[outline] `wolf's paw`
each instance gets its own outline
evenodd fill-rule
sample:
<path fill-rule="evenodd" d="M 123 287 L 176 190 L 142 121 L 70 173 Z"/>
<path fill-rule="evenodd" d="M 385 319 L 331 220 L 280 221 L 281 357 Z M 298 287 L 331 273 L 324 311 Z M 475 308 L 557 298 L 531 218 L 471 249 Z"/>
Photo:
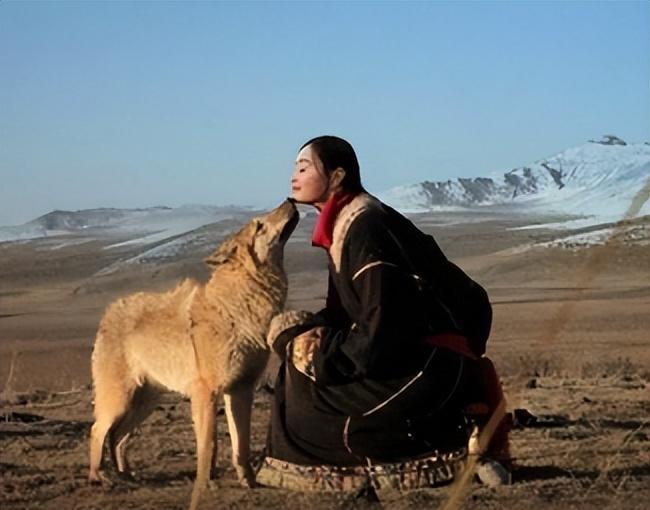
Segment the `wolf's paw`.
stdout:
<path fill-rule="evenodd" d="M 245 488 L 254 488 L 258 485 L 255 480 L 255 476 L 251 467 L 249 466 L 235 466 L 236 471 L 239 484 Z"/>
<path fill-rule="evenodd" d="M 90 473 L 88 479 L 88 483 L 93 486 L 100 486 L 106 489 L 110 489 L 114 484 L 105 474 L 99 471 L 95 471 Z"/>
<path fill-rule="evenodd" d="M 122 481 L 131 482 L 135 482 L 136 480 L 136 475 L 134 471 L 124 471 L 122 472 L 118 472 L 118 476 Z"/>
<path fill-rule="evenodd" d="M 273 318 L 270 324 L 267 335 L 267 345 L 283 357 L 285 354 L 286 346 L 293 337 L 301 333 L 318 326 L 324 326 L 325 324 L 322 318 L 316 314 L 306 311 L 301 311 L 291 310 L 280 313 Z"/>

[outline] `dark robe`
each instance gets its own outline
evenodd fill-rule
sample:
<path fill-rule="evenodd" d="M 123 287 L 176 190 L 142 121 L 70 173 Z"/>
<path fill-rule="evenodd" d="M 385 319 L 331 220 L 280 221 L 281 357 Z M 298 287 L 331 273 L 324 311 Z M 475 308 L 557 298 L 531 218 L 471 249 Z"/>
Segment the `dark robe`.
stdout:
<path fill-rule="evenodd" d="M 319 313 L 326 331 L 314 356 L 314 381 L 302 374 L 287 360 L 281 368 L 275 387 L 275 397 L 266 453 L 271 457 L 304 465 L 331 464 L 342 466 L 405 460 L 437 451 L 449 451 L 466 445 L 468 428 L 462 411 L 470 396 L 471 359 L 455 350 L 443 347 L 429 340 L 454 332 L 451 325 L 424 295 L 415 276 L 421 264 L 442 264 L 447 260 L 432 237 L 424 234 L 406 218 L 369 195 L 363 193 L 356 195 L 335 195 L 322 211 L 314 233 L 314 244 L 327 249 L 329 257 L 329 287 L 326 308 Z"/>

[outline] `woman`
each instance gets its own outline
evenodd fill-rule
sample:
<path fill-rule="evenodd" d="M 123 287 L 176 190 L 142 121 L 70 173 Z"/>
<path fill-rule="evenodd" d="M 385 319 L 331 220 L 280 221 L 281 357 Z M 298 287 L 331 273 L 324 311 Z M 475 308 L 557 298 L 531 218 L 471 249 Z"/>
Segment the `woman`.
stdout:
<path fill-rule="evenodd" d="M 268 338 L 274 349 L 286 359 L 275 386 L 275 398 L 267 446 L 267 457 L 300 466 L 354 466 L 400 462 L 436 452 L 456 451 L 467 446 L 470 426 L 464 408 L 476 399 L 476 362 L 467 341 L 423 287 L 421 275 L 448 262 L 434 240 L 420 231 L 407 219 L 366 192 L 361 184 L 358 160 L 351 145 L 340 137 L 323 136 L 307 141 L 299 151 L 291 181 L 293 198 L 300 203 L 313 205 L 320 213 L 311 244 L 324 248 L 329 256 L 329 284 L 326 308 L 317 314 L 298 314 L 299 322 L 275 321 Z"/>

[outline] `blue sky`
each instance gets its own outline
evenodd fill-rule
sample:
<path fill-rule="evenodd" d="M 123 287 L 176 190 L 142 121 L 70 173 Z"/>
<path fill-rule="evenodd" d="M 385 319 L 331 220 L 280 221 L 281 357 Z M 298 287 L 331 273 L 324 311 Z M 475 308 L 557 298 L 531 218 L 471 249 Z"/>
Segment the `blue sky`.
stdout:
<path fill-rule="evenodd" d="M 374 193 L 415 181 L 481 176 L 518 167 L 611 132 L 632 143 L 649 140 L 649 5 L 646 1 L 576 2 L 196 2 L 54 2 L 0 2 L 0 225 L 18 224 L 55 209 L 73 210 L 96 207 L 140 207 L 194 203 L 272 206 L 288 194 L 290 173 L 297 149 L 305 140 L 323 133 L 346 137 L 358 152 L 365 186 Z"/>

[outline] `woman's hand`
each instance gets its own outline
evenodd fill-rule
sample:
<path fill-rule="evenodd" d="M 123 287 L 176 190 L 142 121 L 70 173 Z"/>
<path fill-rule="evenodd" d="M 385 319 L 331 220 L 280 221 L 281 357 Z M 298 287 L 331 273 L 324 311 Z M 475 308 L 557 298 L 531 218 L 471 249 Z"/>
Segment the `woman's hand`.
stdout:
<path fill-rule="evenodd" d="M 314 366 L 313 359 L 315 351 L 319 348 L 321 339 L 324 331 L 324 327 L 315 327 L 297 336 L 293 339 L 291 347 L 290 360 L 296 369 L 315 382 Z"/>

